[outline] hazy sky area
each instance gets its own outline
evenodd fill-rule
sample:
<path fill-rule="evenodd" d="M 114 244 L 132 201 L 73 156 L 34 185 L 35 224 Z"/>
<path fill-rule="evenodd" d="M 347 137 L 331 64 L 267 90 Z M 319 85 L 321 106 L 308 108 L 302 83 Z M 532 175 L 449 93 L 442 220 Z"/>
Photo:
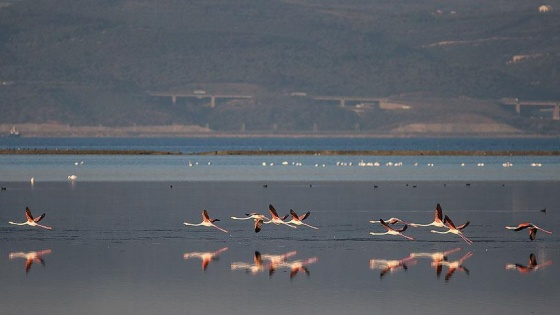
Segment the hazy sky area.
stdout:
<path fill-rule="evenodd" d="M 110 135 L 181 134 L 214 132 L 231 133 L 349 133 L 395 135 L 461 134 L 540 135 L 558 135 L 560 114 L 557 103 L 560 98 L 560 36 L 560 1 L 501 0 L 497 1 L 346 1 L 281 0 L 273 1 L 169 1 L 1 0 L 0 10 L 0 134 L 6 134 L 14 124 L 26 135 Z"/>

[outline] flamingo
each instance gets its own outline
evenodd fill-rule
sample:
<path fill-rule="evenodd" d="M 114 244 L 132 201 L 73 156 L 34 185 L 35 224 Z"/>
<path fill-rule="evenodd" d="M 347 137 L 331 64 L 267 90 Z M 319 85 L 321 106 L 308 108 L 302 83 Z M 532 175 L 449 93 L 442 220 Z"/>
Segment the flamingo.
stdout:
<path fill-rule="evenodd" d="M 184 260 L 197 257 L 195 258 L 200 258 L 202 261 L 202 268 L 205 272 L 210 262 L 218 259 L 220 254 L 223 252 L 228 250 L 228 247 L 225 247 L 213 252 L 196 252 L 184 253 L 183 256 Z"/>
<path fill-rule="evenodd" d="M 406 225 L 399 229 L 395 229 L 391 227 L 381 219 L 379 221 L 387 230 L 388 231 L 384 233 L 380 233 L 370 232 L 370 235 L 387 235 L 385 234 L 394 235 L 399 235 L 406 238 L 410 240 L 413 240 L 413 238 L 400 233 L 406 230 L 408 226 Z"/>
<path fill-rule="evenodd" d="M 219 227 L 212 223 L 219 220 L 220 219 L 216 219 L 210 218 L 207 212 L 207 210 L 203 210 L 202 213 L 202 218 L 203 218 L 202 222 L 198 224 L 194 224 L 186 222 L 182 223 L 185 225 L 190 226 L 201 226 L 214 227 L 226 233 L 228 233 L 228 231 Z"/>
<path fill-rule="evenodd" d="M 447 273 L 446 272 L 445 280 L 448 281 L 452 276 L 454 272 L 458 269 L 464 271 L 467 275 L 469 274 L 469 270 L 463 266 L 464 261 L 471 257 L 473 255 L 472 252 L 468 252 L 468 253 L 464 255 L 461 259 L 454 261 L 450 262 L 446 261 L 441 261 L 436 263 L 432 261 L 432 266 L 435 266 L 437 269 L 437 274 L 438 278 L 441 272 L 441 266 L 444 265 L 448 267 L 449 269 Z"/>
<path fill-rule="evenodd" d="M 406 271 L 408 268 L 407 263 L 410 262 L 414 264 L 417 263 L 413 256 L 410 256 L 400 260 L 371 259 L 370 258 L 370 262 L 369 269 L 381 269 L 380 276 L 381 277 L 385 276 L 388 272 L 392 272 L 396 270 L 401 268 Z"/>
<path fill-rule="evenodd" d="M 419 224 L 411 223 L 410 225 L 414 227 L 423 227 L 430 226 L 441 227 L 445 227 L 442 209 L 439 203 L 438 203 L 436 207 L 434 221 L 428 224 Z"/>
<path fill-rule="evenodd" d="M 319 229 L 318 228 L 310 225 L 303 222 L 302 221 L 309 217 L 310 213 L 309 211 L 306 213 L 302 215 L 298 216 L 296 212 L 294 210 L 290 209 L 290 213 L 293 219 L 285 223 L 297 225 L 304 225 L 311 228 L 315 229 Z"/>
<path fill-rule="evenodd" d="M 39 251 L 23 252 L 14 252 L 9 254 L 9 259 L 22 258 L 26 259 L 25 270 L 27 274 L 30 270 L 31 266 L 34 262 L 39 263 L 44 266 L 45 262 L 42 257 L 44 255 L 50 254 L 52 252 L 51 248 L 46 250 Z"/>
<path fill-rule="evenodd" d="M 292 228 L 296 228 L 296 227 L 289 224 L 283 221 L 283 220 L 287 218 L 288 215 L 287 214 L 282 217 L 279 217 L 275 209 L 272 204 L 269 204 L 269 210 L 271 214 L 272 218 L 268 221 L 264 221 L 263 223 L 266 224 L 273 223 L 277 225 L 283 224 Z"/>
<path fill-rule="evenodd" d="M 529 272 L 538 270 L 539 268 L 547 266 L 552 264 L 552 261 L 550 260 L 542 264 L 538 264 L 536 258 L 536 257 L 532 252 L 530 255 L 529 263 L 527 266 L 519 264 L 507 264 L 505 269 L 510 270 L 515 269 L 521 273 L 527 273 Z"/>
<path fill-rule="evenodd" d="M 18 223 L 10 221 L 9 224 L 18 225 L 23 225 L 36 226 L 44 228 L 50 230 L 52 229 L 52 227 L 39 224 L 37 223 L 39 222 L 45 217 L 45 213 L 42 214 L 38 217 L 34 218 L 29 208 L 27 206 L 25 212 L 27 220 L 26 222 Z"/>
<path fill-rule="evenodd" d="M 460 226 L 456 227 L 449 217 L 446 215 L 444 219 L 444 222 L 448 230 L 443 232 L 441 231 L 437 231 L 433 230 L 429 231 L 433 233 L 444 234 L 451 233 L 459 236 L 466 242 L 467 242 L 470 246 L 473 242 L 464 236 L 461 230 L 465 228 L 469 225 L 470 221 L 468 221 L 464 224 Z"/>
<path fill-rule="evenodd" d="M 261 214 L 252 212 L 254 213 L 245 214 L 248 217 L 242 218 L 232 216 L 231 219 L 238 220 L 244 220 L 253 219 L 254 221 L 254 229 L 255 233 L 257 233 L 261 230 L 264 219 L 269 220 L 267 217 Z"/>
<path fill-rule="evenodd" d="M 258 219 L 262 219 L 271 220 L 262 214 L 253 212 L 251 213 L 246 213 L 246 217 L 243 218 L 232 216 L 231 215 L 231 219 L 238 220 L 247 220 L 252 219 L 256 220 Z"/>
<path fill-rule="evenodd" d="M 414 223 L 410 223 L 406 221 L 402 220 L 398 218 L 392 217 L 392 218 L 385 220 L 384 221 L 388 224 L 395 225 L 393 224 L 401 223 L 405 225 L 407 225 L 415 227 L 418 225 Z M 368 222 L 375 224 L 381 222 L 378 220 L 371 220 Z"/>
<path fill-rule="evenodd" d="M 531 240 L 534 240 L 536 237 L 537 230 L 540 230 L 548 234 L 552 234 L 552 232 L 550 231 L 545 230 L 531 223 L 525 222 L 523 223 L 522 223 L 517 226 L 506 226 L 505 228 L 510 230 L 519 231 L 524 229 L 529 228 L 529 236 Z"/>

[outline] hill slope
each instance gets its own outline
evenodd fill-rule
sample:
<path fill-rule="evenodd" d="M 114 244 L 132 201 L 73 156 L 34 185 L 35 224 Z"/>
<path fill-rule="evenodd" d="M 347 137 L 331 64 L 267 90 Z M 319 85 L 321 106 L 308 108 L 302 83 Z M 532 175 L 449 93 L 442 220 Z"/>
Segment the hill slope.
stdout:
<path fill-rule="evenodd" d="M 219 130 L 239 130 L 244 123 L 246 130 L 310 130 L 317 123 L 326 130 L 369 130 L 386 132 L 405 125 L 445 119 L 447 111 L 457 114 L 453 119 L 475 115 L 530 131 L 554 131 L 559 127 L 553 122 L 536 122 L 512 114 L 492 101 L 504 97 L 543 100 L 560 100 L 560 35 L 560 2 L 552 1 L 559 9 L 542 15 L 535 3 L 519 0 L 427 1 L 301 0 L 270 1 L 226 0 L 183 1 L 177 0 L 108 0 L 100 1 L 70 0 L 4 0 L 0 6 L 0 123 L 51 123 L 110 126 L 192 124 Z M 294 92 L 304 92 L 309 95 L 336 95 L 402 98 L 422 104 L 434 97 L 447 100 L 438 103 L 448 105 L 430 113 L 382 111 L 365 114 L 287 96 Z M 200 101 L 187 99 L 171 105 L 169 100 L 149 96 L 146 91 L 171 91 L 192 93 L 196 89 L 214 93 L 251 94 L 252 100 L 225 102 L 213 109 L 202 106 Z M 470 100 L 461 106 L 450 105 L 466 97 Z M 475 108 L 462 107 L 486 104 Z"/>

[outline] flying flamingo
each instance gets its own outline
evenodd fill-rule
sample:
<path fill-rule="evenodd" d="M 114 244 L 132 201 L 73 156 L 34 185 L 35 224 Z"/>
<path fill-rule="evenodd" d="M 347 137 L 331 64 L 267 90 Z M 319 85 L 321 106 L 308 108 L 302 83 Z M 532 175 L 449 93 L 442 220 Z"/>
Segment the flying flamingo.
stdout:
<path fill-rule="evenodd" d="M 35 263 L 39 263 L 44 266 L 46 264 L 41 256 L 49 254 L 53 251 L 51 249 L 47 249 L 47 250 L 27 252 L 14 252 L 9 254 L 9 259 L 20 258 L 22 258 L 26 259 L 25 270 L 27 274 L 30 270 L 31 266 L 35 261 Z"/>
<path fill-rule="evenodd" d="M 406 238 L 410 240 L 413 240 L 413 238 L 400 233 L 406 230 L 408 226 L 406 225 L 399 229 L 395 229 L 391 227 L 381 219 L 380 218 L 380 222 L 387 230 L 388 231 L 384 233 L 380 233 L 370 232 L 371 235 L 387 235 L 385 234 L 394 235 L 399 235 Z"/>
<path fill-rule="evenodd" d="M 302 221 L 309 217 L 310 213 L 309 211 L 306 213 L 302 215 L 298 216 L 296 212 L 294 210 L 290 209 L 290 213 L 293 219 L 285 223 L 297 225 L 304 225 L 311 228 L 315 229 L 319 229 L 318 228 L 310 225 L 303 222 Z"/>
<path fill-rule="evenodd" d="M 275 209 L 272 204 L 269 204 L 269 210 L 271 214 L 272 218 L 271 220 L 263 222 L 265 224 L 273 223 L 277 225 L 283 224 L 292 228 L 296 228 L 296 227 L 289 224 L 283 221 L 283 220 L 287 218 L 288 214 L 284 215 L 283 217 L 279 217 Z"/>
<path fill-rule="evenodd" d="M 191 258 L 200 258 L 202 261 L 202 268 L 205 272 L 210 262 L 218 259 L 220 254 L 223 252 L 229 250 L 227 249 L 229 248 L 225 247 L 213 252 L 196 252 L 184 253 L 183 257 L 185 260 Z"/>
<path fill-rule="evenodd" d="M 465 272 L 468 276 L 469 270 L 465 267 L 463 265 L 464 261 L 465 261 L 473 255 L 472 252 L 468 252 L 468 253 L 464 255 L 461 259 L 454 261 L 450 262 L 446 261 L 441 261 L 436 263 L 432 261 L 432 266 L 435 266 L 437 269 L 437 275 L 439 278 L 441 271 L 441 266 L 444 265 L 448 267 L 449 269 L 447 273 L 446 272 L 445 280 L 448 281 L 452 276 L 454 272 L 458 269 Z"/>
<path fill-rule="evenodd" d="M 245 214 L 248 217 L 242 218 L 232 216 L 231 219 L 238 220 L 244 220 L 253 219 L 254 221 L 254 227 L 255 233 L 257 233 L 261 230 L 264 219 L 269 220 L 267 217 L 261 214 L 252 212 L 254 213 Z"/>
<path fill-rule="evenodd" d="M 448 230 L 443 232 L 439 231 L 431 230 L 432 233 L 445 234 L 450 233 L 455 234 L 459 236 L 466 242 L 467 242 L 470 246 L 473 242 L 464 236 L 461 230 L 465 228 L 469 225 L 470 221 L 468 221 L 464 224 L 460 226 L 456 227 L 449 217 L 445 214 L 444 222 Z"/>
<path fill-rule="evenodd" d="M 22 225 L 37 226 L 50 230 L 52 229 L 52 227 L 46 226 L 37 223 L 39 222 L 45 217 L 45 213 L 41 214 L 39 217 L 34 218 L 29 208 L 27 206 L 25 212 L 27 220 L 27 221 L 22 223 L 18 223 L 10 221 L 9 224 L 18 225 Z"/>
<path fill-rule="evenodd" d="M 538 270 L 539 268 L 547 266 L 552 264 L 552 261 L 550 260 L 542 264 L 538 264 L 536 258 L 536 257 L 532 252 L 530 255 L 529 263 L 527 266 L 519 264 L 507 264 L 506 267 L 507 270 L 515 269 L 521 273 L 527 273 L 529 272 Z"/>
<path fill-rule="evenodd" d="M 423 227 L 430 226 L 441 227 L 445 227 L 442 209 L 439 203 L 438 203 L 436 207 L 434 221 L 428 224 L 419 224 L 411 223 L 410 225 L 414 227 Z"/>
<path fill-rule="evenodd" d="M 526 223 L 522 223 L 517 226 L 506 226 L 505 228 L 510 230 L 519 231 L 524 229 L 529 228 L 529 235 L 531 240 L 534 240 L 536 237 L 537 230 L 541 230 L 542 231 L 549 234 L 553 234 L 551 233 L 553 232 L 545 230 L 531 223 L 525 222 Z"/>
<path fill-rule="evenodd" d="M 392 218 L 385 220 L 384 219 L 385 223 L 393 225 L 398 223 L 402 223 L 402 224 L 411 226 L 416 227 L 419 225 L 415 223 L 410 223 L 406 221 L 402 220 L 398 218 L 392 217 Z M 368 222 L 375 224 L 381 222 L 378 220 L 371 220 Z"/>
<path fill-rule="evenodd" d="M 201 226 L 214 227 L 226 233 L 228 233 L 228 231 L 219 227 L 212 223 L 220 220 L 218 219 L 214 219 L 209 217 L 207 211 L 205 210 L 202 211 L 202 216 L 203 220 L 202 222 L 198 224 L 194 224 L 186 222 L 182 223 L 185 225 L 190 226 Z"/>

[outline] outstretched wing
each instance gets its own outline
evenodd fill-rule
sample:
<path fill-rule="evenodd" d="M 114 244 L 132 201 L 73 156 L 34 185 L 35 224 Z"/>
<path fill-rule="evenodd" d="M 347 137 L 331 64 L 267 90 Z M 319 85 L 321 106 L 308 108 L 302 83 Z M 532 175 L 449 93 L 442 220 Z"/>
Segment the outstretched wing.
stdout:
<path fill-rule="evenodd" d="M 38 217 L 37 217 L 32 220 L 37 223 L 41 221 L 45 216 L 46 214 L 44 213 L 42 214 Z"/>
<path fill-rule="evenodd" d="M 308 212 L 300 216 L 299 217 L 300 220 L 302 221 L 306 219 L 308 216 L 309 218 L 310 213 L 309 210 Z"/>
<path fill-rule="evenodd" d="M 443 214 L 442 209 L 439 203 L 438 203 L 436 207 L 435 216 L 435 221 L 442 222 L 443 222 Z"/>
<path fill-rule="evenodd" d="M 28 221 L 33 221 L 33 216 L 29 208 L 27 206 L 25 211 L 26 213 L 26 217 Z"/>

